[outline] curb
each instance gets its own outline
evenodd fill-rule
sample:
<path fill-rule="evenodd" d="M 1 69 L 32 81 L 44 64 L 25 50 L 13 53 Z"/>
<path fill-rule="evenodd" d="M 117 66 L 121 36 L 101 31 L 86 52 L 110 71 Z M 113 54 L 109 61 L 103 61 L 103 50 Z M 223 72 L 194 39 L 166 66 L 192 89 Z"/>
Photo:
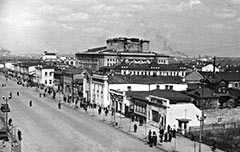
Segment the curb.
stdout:
<path fill-rule="evenodd" d="M 132 134 L 130 134 L 130 133 L 123 130 L 119 128 L 114 127 L 112 124 L 107 122 L 108 121 L 103 121 L 99 119 L 96 117 L 95 118 L 96 120 L 100 120 L 98 121 L 100 122 L 107 125 L 108 126 L 109 126 L 115 129 L 116 130 L 117 130 L 129 136 L 139 140 L 140 141 L 146 143 L 146 140 L 143 139 Z M 159 145 L 155 146 L 156 148 L 165 152 L 178 152 L 176 151 L 169 151 L 165 149 L 164 149 L 158 144 Z M 70 108 L 70 109 L 74 109 L 75 108 L 70 105 L 68 105 L 64 103 L 63 104 L 64 106 Z M 57 102 L 57 101 L 53 99 L 48 96 L 45 96 L 50 99 L 51 99 L 55 102 Z M 90 115 L 90 113 L 86 113 L 87 115 L 92 117 L 93 116 L 95 115 Z M 34 91 L 38 92 L 37 90 Z"/>
<path fill-rule="evenodd" d="M 95 118 L 95 119 L 102 123 L 115 129 L 116 130 L 117 130 L 129 136 L 139 140 L 140 141 L 144 142 L 145 144 L 146 142 L 147 141 L 130 133 L 114 126 L 110 123 L 109 123 L 105 120 L 106 121 L 101 120 L 96 117 Z M 162 147 L 159 146 L 161 145 L 159 145 L 155 146 L 155 147 L 165 152 L 171 152 L 167 150 L 162 148 Z M 74 108 L 69 105 L 65 104 L 64 105 L 66 106 L 72 109 Z M 87 115 L 92 117 L 94 115 L 90 115 L 90 113 L 86 113 Z M 175 152 L 177 152 L 176 150 Z"/>

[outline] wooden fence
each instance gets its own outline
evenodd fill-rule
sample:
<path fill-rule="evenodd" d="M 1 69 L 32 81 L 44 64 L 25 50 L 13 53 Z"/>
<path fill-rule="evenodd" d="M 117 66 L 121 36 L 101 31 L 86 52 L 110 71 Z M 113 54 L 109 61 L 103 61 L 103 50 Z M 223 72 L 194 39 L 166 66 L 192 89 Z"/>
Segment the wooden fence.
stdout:
<path fill-rule="evenodd" d="M 204 125 L 203 130 L 218 130 L 233 129 L 240 128 L 240 122 L 234 122 L 230 123 L 219 123 Z M 193 127 L 189 127 L 189 131 L 191 132 L 194 131 L 198 131 L 200 130 L 200 126 L 191 126 Z"/>

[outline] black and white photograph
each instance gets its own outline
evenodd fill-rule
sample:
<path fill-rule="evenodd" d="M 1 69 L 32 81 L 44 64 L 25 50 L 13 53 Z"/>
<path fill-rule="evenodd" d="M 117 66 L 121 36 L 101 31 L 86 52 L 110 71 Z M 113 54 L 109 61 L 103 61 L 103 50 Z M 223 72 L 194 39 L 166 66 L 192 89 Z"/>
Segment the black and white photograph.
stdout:
<path fill-rule="evenodd" d="M 0 0 L 0 152 L 240 152 L 240 0 Z"/>

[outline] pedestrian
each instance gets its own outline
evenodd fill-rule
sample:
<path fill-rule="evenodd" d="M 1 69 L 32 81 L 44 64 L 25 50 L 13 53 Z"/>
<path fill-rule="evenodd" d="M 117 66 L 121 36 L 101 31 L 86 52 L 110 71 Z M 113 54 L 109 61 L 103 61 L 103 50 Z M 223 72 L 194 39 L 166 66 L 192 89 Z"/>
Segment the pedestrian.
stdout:
<path fill-rule="evenodd" d="M 44 93 L 43 92 L 43 96 L 46 97 L 46 94 Z"/>
<path fill-rule="evenodd" d="M 61 103 L 59 101 L 58 105 L 58 109 L 61 109 Z"/>
<path fill-rule="evenodd" d="M 153 136 L 152 137 L 153 141 L 153 145 L 156 146 L 157 144 L 157 136 L 155 131 L 153 131 Z"/>
<path fill-rule="evenodd" d="M 22 139 L 22 134 L 20 130 L 17 131 L 18 139 L 20 142 Z"/>
<path fill-rule="evenodd" d="M 137 132 L 137 124 L 134 124 L 134 132 Z"/>
<path fill-rule="evenodd" d="M 160 138 L 160 142 L 163 142 L 164 131 L 163 127 L 161 127 L 159 133 Z"/>
<path fill-rule="evenodd" d="M 19 92 L 17 92 L 17 96 L 19 96 Z"/>
<path fill-rule="evenodd" d="M 87 111 L 87 106 L 88 105 L 84 104 L 84 109 L 86 113 Z"/>
<path fill-rule="evenodd" d="M 108 109 L 106 108 L 105 108 L 105 115 L 106 117 L 108 113 Z"/>
<path fill-rule="evenodd" d="M 213 145 L 211 149 L 213 152 L 216 150 L 216 144 L 217 143 L 213 142 Z"/>
<path fill-rule="evenodd" d="M 151 130 L 149 130 L 148 135 L 148 144 L 150 145 L 151 140 L 152 136 L 151 134 L 152 134 Z"/>
<path fill-rule="evenodd" d="M 39 97 L 41 98 L 41 95 L 43 94 L 39 93 Z"/>
<path fill-rule="evenodd" d="M 32 106 L 32 100 L 30 100 L 29 105 L 31 108 Z"/>
<path fill-rule="evenodd" d="M 99 107 L 98 109 L 98 113 L 100 116 L 101 112 L 101 107 Z"/>
<path fill-rule="evenodd" d="M 170 128 L 168 135 L 168 142 L 171 142 L 172 138 L 172 129 Z"/>
<path fill-rule="evenodd" d="M 12 119 L 10 118 L 8 122 L 9 126 L 12 126 Z"/>
<path fill-rule="evenodd" d="M 177 129 L 173 128 L 172 133 L 172 137 L 175 138 L 176 138 L 176 130 Z"/>
<path fill-rule="evenodd" d="M 167 132 L 169 132 L 171 128 L 171 126 L 169 124 L 167 127 Z"/>
<path fill-rule="evenodd" d="M 168 132 L 165 132 L 164 138 L 164 142 L 167 142 L 168 140 Z"/>

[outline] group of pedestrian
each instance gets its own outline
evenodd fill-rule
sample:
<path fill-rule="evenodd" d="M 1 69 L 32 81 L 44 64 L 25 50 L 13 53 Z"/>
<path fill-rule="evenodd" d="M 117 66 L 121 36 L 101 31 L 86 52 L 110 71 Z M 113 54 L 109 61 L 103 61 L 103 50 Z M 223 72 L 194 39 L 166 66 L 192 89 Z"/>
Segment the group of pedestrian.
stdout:
<path fill-rule="evenodd" d="M 107 116 L 109 112 L 109 108 L 108 107 L 104 107 L 103 109 L 105 114 L 105 116 Z M 98 109 L 98 114 L 100 115 L 102 111 L 102 107 L 100 105 Z"/>
<path fill-rule="evenodd" d="M 166 133 L 164 129 L 162 126 L 159 130 L 160 143 L 161 142 L 171 142 L 172 140 L 172 138 L 176 138 L 176 132 L 175 128 L 172 129 L 170 125 L 167 126 L 167 130 Z"/>
<path fill-rule="evenodd" d="M 157 144 L 157 135 L 155 131 L 151 132 L 153 131 L 149 130 L 147 138 L 148 138 L 148 143 L 150 147 L 156 146 Z"/>
<path fill-rule="evenodd" d="M 3 82 L 1 86 L 3 87 L 6 87 L 6 84 L 4 83 Z"/>

